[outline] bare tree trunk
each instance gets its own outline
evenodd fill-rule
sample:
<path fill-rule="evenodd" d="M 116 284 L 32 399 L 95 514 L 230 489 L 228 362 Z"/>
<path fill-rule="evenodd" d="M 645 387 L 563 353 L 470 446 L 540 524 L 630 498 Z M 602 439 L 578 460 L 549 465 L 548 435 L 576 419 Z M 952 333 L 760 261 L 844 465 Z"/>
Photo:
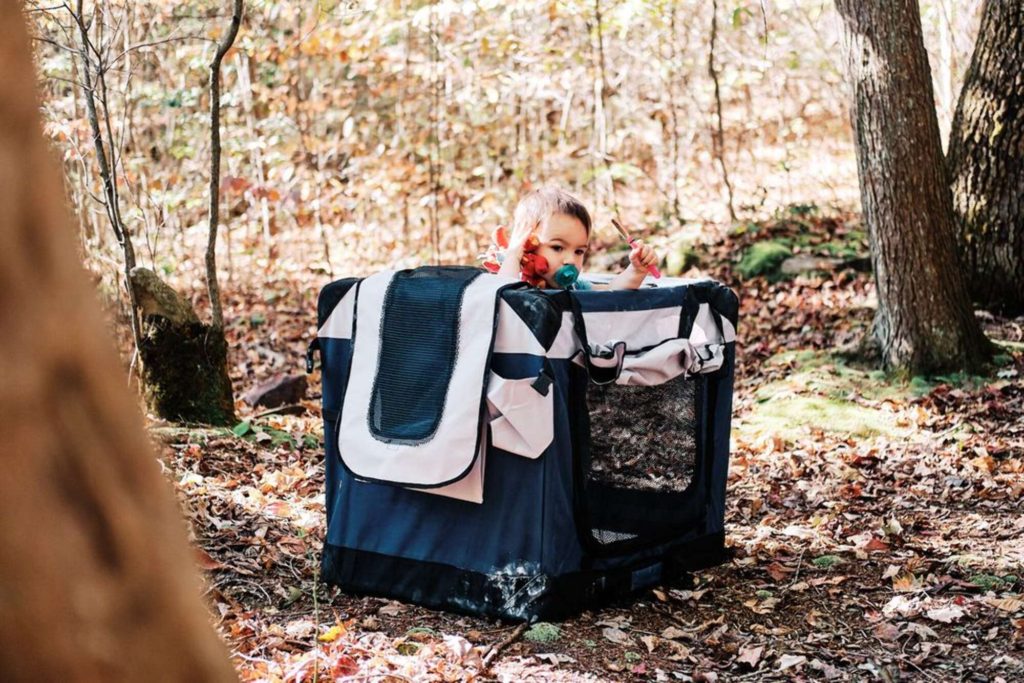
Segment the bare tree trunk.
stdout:
<path fill-rule="evenodd" d="M 183 524 L 142 429 L 137 408 L 127 390 L 97 305 L 76 253 L 70 220 L 61 202 L 56 163 L 48 155 L 39 120 L 33 66 L 20 3 L 0 3 L 0 148 L 0 361 L 0 411 L 4 425 L 5 468 L 0 485 L 0 681 L 227 681 L 236 679 L 199 598 L 200 579 L 190 559 Z"/>
<path fill-rule="evenodd" d="M 952 185 L 954 208 L 958 220 L 960 252 L 968 273 L 971 294 L 981 306 L 1015 314 L 1024 311 L 1024 75 L 1024 4 L 1007 0 L 987 0 L 984 6 L 978 37 L 954 118 L 950 138 L 948 160 Z"/>
<path fill-rule="evenodd" d="M 218 45 L 217 50 L 210 66 L 210 82 L 211 104 L 210 119 L 211 141 L 211 162 L 209 216 L 209 233 L 205 259 L 207 283 L 212 312 L 212 320 L 213 328 L 223 334 L 223 316 L 216 267 L 216 246 L 219 223 L 220 171 L 221 150 L 220 133 L 220 69 L 223 58 L 231 47 L 237 35 L 241 21 L 243 9 L 243 0 L 234 0 L 231 24 Z"/>
<path fill-rule="evenodd" d="M 873 332 L 886 366 L 917 373 L 979 368 L 988 357 L 989 347 L 972 312 L 956 249 L 951 195 L 941 148 L 929 68 L 923 42 L 917 0 L 835 0 L 843 22 L 847 67 L 853 96 L 851 114 L 857 152 L 863 213 L 869 234 L 879 302 Z"/>
<path fill-rule="evenodd" d="M 712 134 L 713 150 L 719 164 L 724 184 L 726 188 L 728 201 L 727 206 L 731 220 L 735 222 L 737 218 L 734 207 L 734 194 L 724 157 L 724 145 L 723 112 L 715 54 L 717 35 L 717 21 L 718 5 L 717 0 L 712 1 L 712 17 L 708 61 L 708 74 L 712 79 L 714 88 L 715 110 L 715 127 Z"/>

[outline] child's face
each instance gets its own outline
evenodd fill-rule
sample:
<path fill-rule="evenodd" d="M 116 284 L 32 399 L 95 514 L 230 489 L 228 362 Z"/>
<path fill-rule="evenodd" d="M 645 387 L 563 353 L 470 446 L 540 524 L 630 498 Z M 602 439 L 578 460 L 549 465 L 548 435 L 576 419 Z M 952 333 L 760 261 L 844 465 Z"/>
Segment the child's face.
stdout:
<path fill-rule="evenodd" d="M 548 271 L 541 274 L 549 288 L 558 288 L 554 281 L 554 275 L 562 265 L 571 264 L 581 271 L 589 240 L 588 233 L 580 220 L 567 214 L 553 214 L 542 225 L 537 234 L 540 244 L 537 253 L 545 258 L 549 265 Z"/>

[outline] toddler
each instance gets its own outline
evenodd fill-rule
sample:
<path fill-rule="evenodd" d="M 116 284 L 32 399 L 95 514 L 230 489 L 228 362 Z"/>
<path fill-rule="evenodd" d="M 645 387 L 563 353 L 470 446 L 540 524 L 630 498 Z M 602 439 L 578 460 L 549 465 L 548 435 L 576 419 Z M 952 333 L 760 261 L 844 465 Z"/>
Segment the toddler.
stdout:
<path fill-rule="evenodd" d="M 521 261 L 528 248 L 527 241 L 535 235 L 539 244 L 533 252 L 545 260 L 548 267 L 535 273 L 546 288 L 563 288 L 555 279 L 555 274 L 562 266 L 571 265 L 581 271 L 588 246 L 592 223 L 587 209 L 576 197 L 557 187 L 545 186 L 532 191 L 522 198 L 515 209 L 511 233 L 499 274 L 517 279 L 521 278 Z M 652 248 L 639 240 L 634 240 L 629 257 L 630 265 L 610 282 L 609 289 L 637 289 L 647 275 L 648 267 L 657 263 L 658 257 Z M 576 280 L 575 289 L 589 289 L 593 286 L 583 280 Z"/>

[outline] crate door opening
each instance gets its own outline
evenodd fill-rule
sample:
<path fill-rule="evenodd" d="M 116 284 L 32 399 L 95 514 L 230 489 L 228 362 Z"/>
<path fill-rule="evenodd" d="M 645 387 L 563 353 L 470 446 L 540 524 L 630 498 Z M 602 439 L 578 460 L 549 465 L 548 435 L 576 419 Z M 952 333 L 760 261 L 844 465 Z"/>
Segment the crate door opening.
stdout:
<path fill-rule="evenodd" d="M 702 455 L 704 376 L 679 376 L 654 386 L 636 386 L 613 383 L 588 385 L 589 433 L 589 462 L 585 464 L 586 500 L 593 540 L 602 545 L 653 542 L 667 536 L 678 535 L 699 518 L 703 504 L 703 487 L 699 486 Z"/>

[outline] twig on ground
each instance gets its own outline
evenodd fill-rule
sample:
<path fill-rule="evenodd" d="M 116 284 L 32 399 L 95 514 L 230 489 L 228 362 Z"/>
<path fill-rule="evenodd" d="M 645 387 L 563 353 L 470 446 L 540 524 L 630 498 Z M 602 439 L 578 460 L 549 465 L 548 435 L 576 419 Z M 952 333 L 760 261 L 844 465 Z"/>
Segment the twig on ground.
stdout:
<path fill-rule="evenodd" d="M 490 664 L 498 655 L 504 649 L 520 638 L 527 628 L 527 623 L 522 623 L 508 636 L 493 646 L 483 659 L 483 664 L 485 669 L 489 668 Z"/>

